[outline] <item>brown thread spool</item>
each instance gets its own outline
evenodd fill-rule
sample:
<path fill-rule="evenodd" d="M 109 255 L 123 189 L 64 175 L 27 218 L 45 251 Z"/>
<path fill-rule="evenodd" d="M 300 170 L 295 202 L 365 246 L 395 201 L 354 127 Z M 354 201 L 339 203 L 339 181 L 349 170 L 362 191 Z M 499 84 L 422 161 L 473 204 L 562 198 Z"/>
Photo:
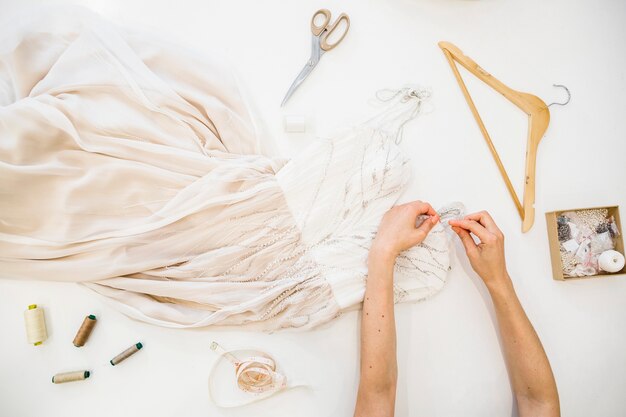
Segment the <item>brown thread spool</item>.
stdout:
<path fill-rule="evenodd" d="M 73 341 L 74 346 L 79 347 L 84 346 L 88 339 L 95 325 L 97 320 L 95 315 L 89 315 L 85 317 L 85 318 L 75 337 Z"/>
<path fill-rule="evenodd" d="M 143 347 L 142 343 L 138 343 L 134 345 L 133 345 L 119 354 L 111 360 L 110 361 L 111 365 L 115 366 L 116 365 L 125 360 L 143 348 Z"/>
<path fill-rule="evenodd" d="M 75 371 L 71 372 L 59 373 L 52 377 L 52 382 L 56 384 L 84 380 L 90 377 L 90 371 Z"/>

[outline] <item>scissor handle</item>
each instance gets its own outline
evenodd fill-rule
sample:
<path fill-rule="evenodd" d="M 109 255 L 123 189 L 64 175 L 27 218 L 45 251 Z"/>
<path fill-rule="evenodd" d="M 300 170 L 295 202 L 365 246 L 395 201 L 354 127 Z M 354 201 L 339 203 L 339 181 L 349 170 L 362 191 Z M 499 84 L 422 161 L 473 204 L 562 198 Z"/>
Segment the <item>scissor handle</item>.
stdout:
<path fill-rule="evenodd" d="M 331 12 L 327 9 L 321 9 L 316 11 L 313 16 L 311 20 L 311 31 L 315 36 L 319 36 L 327 27 L 330 22 L 331 18 Z M 316 25 L 315 21 L 318 16 L 323 16 L 324 20 L 321 25 Z"/>
<path fill-rule="evenodd" d="M 348 31 L 350 26 L 350 21 L 349 16 L 342 12 L 339 16 L 331 25 L 327 26 L 326 31 L 320 38 L 320 45 L 322 50 L 327 51 L 332 49 L 342 42 Z M 346 25 L 338 39 L 332 43 L 327 42 L 328 38 L 332 35 L 342 21 L 344 21 Z"/>
<path fill-rule="evenodd" d="M 331 12 L 326 9 L 321 9 L 314 13 L 311 22 L 311 30 L 314 35 L 320 37 L 320 48 L 324 51 L 329 51 L 338 45 L 344 38 L 349 30 L 350 22 L 349 16 L 342 12 L 337 19 L 332 24 L 330 23 L 331 17 Z M 332 43 L 327 42 L 327 40 L 337 28 L 343 20 L 346 24 L 345 28 L 338 39 Z M 314 20 L 319 16 L 323 16 L 324 20 L 322 25 L 317 25 Z"/>

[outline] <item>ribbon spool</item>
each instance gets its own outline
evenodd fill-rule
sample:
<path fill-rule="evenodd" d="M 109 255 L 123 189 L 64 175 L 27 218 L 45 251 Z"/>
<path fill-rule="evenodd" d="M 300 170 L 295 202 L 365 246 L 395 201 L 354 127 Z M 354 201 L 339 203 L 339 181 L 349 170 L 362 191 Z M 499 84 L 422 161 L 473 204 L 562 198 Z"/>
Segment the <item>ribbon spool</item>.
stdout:
<path fill-rule="evenodd" d="M 263 393 L 269 391 L 274 391 L 285 386 L 285 376 L 276 372 L 276 364 L 271 358 L 258 356 L 254 356 L 246 358 L 241 361 L 235 363 L 236 378 L 238 387 L 244 391 L 254 393 Z"/>
<path fill-rule="evenodd" d="M 287 386 L 287 380 L 284 375 L 276 371 L 276 364 L 274 360 L 264 353 L 252 350 L 243 350 L 230 352 L 226 351 L 216 342 L 212 342 L 210 349 L 218 354 L 227 361 L 217 361 L 211 371 L 209 378 L 209 396 L 218 407 L 225 408 L 237 407 L 267 398 L 284 389 L 289 389 L 300 385 Z M 225 384 L 224 380 L 231 376 L 234 368 L 236 386 L 238 390 L 232 389 L 235 384 Z M 217 397 L 228 397 L 227 401 L 218 400 Z M 220 366 L 225 362 L 227 366 Z"/>
<path fill-rule="evenodd" d="M 47 338 L 47 332 L 43 308 L 37 307 L 36 303 L 28 306 L 28 310 L 24 311 L 24 317 L 27 337 L 28 343 L 37 346 L 41 345 Z"/>

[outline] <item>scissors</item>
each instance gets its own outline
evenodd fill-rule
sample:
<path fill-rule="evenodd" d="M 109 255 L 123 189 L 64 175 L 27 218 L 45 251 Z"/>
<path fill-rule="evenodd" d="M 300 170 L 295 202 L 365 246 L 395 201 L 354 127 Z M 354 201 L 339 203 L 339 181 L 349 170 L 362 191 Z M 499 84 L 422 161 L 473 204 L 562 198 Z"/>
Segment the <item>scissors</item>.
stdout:
<path fill-rule="evenodd" d="M 331 23 L 331 12 L 326 9 L 321 9 L 315 12 L 311 20 L 312 44 L 312 48 L 311 55 L 307 63 L 293 82 L 281 104 L 282 108 L 299 86 L 308 76 L 319 62 L 324 53 L 333 49 L 343 40 L 347 33 L 350 25 L 350 19 L 345 13 L 341 13 L 337 19 Z M 333 43 L 329 43 L 328 39 L 337 28 L 341 21 L 346 22 L 345 29 L 339 34 L 339 38 Z M 319 16 L 323 17 L 323 21 L 321 25 L 317 25 L 315 21 Z"/>

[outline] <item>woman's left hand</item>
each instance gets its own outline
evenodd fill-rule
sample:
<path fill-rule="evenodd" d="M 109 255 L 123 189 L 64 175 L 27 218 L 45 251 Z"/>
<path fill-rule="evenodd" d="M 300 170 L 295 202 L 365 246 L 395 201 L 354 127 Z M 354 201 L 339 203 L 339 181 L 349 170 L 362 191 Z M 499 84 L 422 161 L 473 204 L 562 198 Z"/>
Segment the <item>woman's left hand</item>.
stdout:
<path fill-rule="evenodd" d="M 417 200 L 417 201 L 395 206 L 388 211 L 384 216 L 379 227 L 377 235 L 373 242 L 370 252 L 370 256 L 381 257 L 388 260 L 394 260 L 403 251 L 422 242 L 435 225 L 439 221 L 439 217 L 430 204 Z M 417 218 L 421 215 L 426 215 L 431 216 L 424 220 L 420 226 L 416 227 Z"/>

